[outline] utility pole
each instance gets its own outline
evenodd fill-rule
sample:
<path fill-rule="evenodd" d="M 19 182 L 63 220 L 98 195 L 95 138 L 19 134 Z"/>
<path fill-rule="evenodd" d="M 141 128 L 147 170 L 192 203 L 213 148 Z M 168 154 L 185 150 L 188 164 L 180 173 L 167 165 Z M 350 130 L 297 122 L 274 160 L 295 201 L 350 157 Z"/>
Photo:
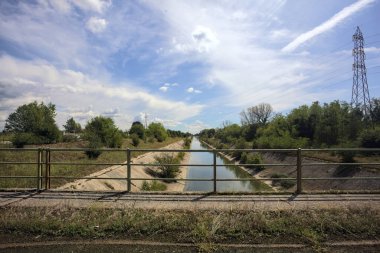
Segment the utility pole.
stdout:
<path fill-rule="evenodd" d="M 365 61 L 364 42 L 363 34 L 358 26 L 355 33 L 353 36 L 354 48 L 352 52 L 354 58 L 353 69 L 353 82 L 352 91 L 351 108 L 359 108 L 362 112 L 365 117 L 370 117 L 371 109 L 371 105 L 368 86 L 367 82 Z"/>

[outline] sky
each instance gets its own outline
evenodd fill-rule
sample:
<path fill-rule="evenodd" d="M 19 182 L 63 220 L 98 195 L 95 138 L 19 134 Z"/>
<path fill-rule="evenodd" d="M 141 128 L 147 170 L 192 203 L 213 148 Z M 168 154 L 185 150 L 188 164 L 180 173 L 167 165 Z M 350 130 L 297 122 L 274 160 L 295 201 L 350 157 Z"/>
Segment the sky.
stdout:
<path fill-rule="evenodd" d="M 368 85 L 371 97 L 380 97 L 380 0 L 265 0 L 250 1 L 204 0 L 143 0 L 139 1 L 107 0 L 33 0 L 29 1 L 1 0 L 0 5 L 0 130 L 4 128 L 5 121 L 19 106 L 35 101 L 55 104 L 57 112 L 56 121 L 60 128 L 70 116 L 83 125 L 90 119 L 99 115 L 113 118 L 119 129 L 127 130 L 133 121 L 147 118 L 148 122 L 162 122 L 167 128 L 195 133 L 205 128 L 219 127 L 226 121 L 240 123 L 239 113 L 246 108 L 262 103 L 270 103 L 275 112 L 286 114 L 292 109 L 304 104 L 310 105 L 313 101 L 328 102 L 339 100 L 350 102 L 352 89 L 352 37 L 358 25 L 364 34 Z"/>

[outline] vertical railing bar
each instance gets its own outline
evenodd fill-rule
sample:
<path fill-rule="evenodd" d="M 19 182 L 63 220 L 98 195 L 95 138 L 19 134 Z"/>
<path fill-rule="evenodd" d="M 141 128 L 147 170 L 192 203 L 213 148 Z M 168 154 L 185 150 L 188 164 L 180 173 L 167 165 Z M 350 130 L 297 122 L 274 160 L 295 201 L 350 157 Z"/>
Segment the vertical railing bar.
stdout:
<path fill-rule="evenodd" d="M 51 177 L 50 179 L 51 171 L 51 151 L 49 148 L 48 163 L 48 189 L 50 189 L 51 185 Z"/>
<path fill-rule="evenodd" d="M 38 149 L 37 154 L 37 188 L 36 186 L 37 190 L 40 190 L 40 180 L 39 176 L 40 172 L 39 173 L 41 166 L 41 149 Z"/>
<path fill-rule="evenodd" d="M 130 192 L 131 190 L 131 151 L 128 147 L 127 152 L 127 191 Z"/>
<path fill-rule="evenodd" d="M 217 178 L 216 171 L 216 152 L 217 151 L 213 150 L 213 192 L 216 193 L 217 191 L 217 183 L 216 176 Z"/>
<path fill-rule="evenodd" d="M 45 179 L 44 177 L 45 183 L 45 190 L 48 189 L 48 154 L 49 150 L 47 148 L 45 151 Z"/>
<path fill-rule="evenodd" d="M 302 153 L 301 148 L 298 148 L 297 151 L 297 186 L 296 193 L 298 194 L 302 193 Z"/>

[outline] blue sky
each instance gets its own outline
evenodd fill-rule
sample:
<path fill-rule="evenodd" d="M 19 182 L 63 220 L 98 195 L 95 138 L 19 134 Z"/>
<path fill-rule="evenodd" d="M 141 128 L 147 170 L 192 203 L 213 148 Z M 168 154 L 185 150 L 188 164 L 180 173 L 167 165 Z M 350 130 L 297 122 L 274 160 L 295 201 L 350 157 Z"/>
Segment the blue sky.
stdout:
<path fill-rule="evenodd" d="M 73 117 L 83 125 L 91 118 L 98 115 L 111 116 L 122 130 L 128 129 L 133 121 L 147 114 L 149 122 L 162 122 L 166 127 L 195 133 L 204 128 L 221 126 L 222 121 L 239 122 L 239 112 L 246 108 L 263 102 L 270 103 L 276 112 L 286 113 L 297 106 L 315 101 L 328 102 L 339 99 L 350 102 L 352 81 L 352 36 L 358 25 L 364 34 L 368 83 L 371 97 L 380 97 L 380 0 L 308 0 L 216 1 L 144 0 L 140 1 L 64 0 L 9 1 L 3 0 L 0 5 L 0 130 L 4 126 L 6 118 L 20 105 L 34 101 L 53 102 L 57 107 L 57 123 L 61 127 L 69 117 Z"/>

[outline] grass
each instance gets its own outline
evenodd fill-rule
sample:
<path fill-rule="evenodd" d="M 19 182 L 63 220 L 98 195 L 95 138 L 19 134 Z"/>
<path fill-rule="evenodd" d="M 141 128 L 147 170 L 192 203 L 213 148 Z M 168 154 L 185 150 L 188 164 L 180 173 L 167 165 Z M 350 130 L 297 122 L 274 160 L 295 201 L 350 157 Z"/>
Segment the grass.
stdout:
<path fill-rule="evenodd" d="M 191 243 L 205 245 L 219 243 L 297 243 L 316 245 L 327 241 L 352 240 L 377 240 L 380 233 L 380 216 L 379 211 L 370 207 L 339 209 L 263 211 L 255 210 L 199 210 L 195 209 L 187 210 L 148 210 L 131 208 L 127 209 L 110 209 L 96 208 L 80 209 L 64 206 L 54 207 L 17 207 L 0 209 L 0 235 L 12 236 L 16 239 L 20 237 L 47 239 L 73 238 L 77 239 L 110 238 L 124 238 L 142 240 Z"/>
<path fill-rule="evenodd" d="M 104 151 L 96 160 L 92 159 L 88 159 L 83 151 L 51 151 L 51 162 L 72 162 L 85 164 L 88 163 L 122 163 L 126 161 L 126 151 Z M 109 166 L 91 165 L 51 165 L 51 176 L 59 176 L 82 177 L 90 174 Z M 37 165 L 4 165 L 0 165 L 0 176 L 37 176 Z M 27 162 L 37 162 L 37 151 L 27 151 L 20 149 L 21 150 L 7 151 L 0 151 L 0 161 Z M 36 179 L 0 179 L 0 188 L 32 188 L 36 187 Z M 84 142 L 77 142 L 73 143 L 61 143 L 49 145 L 35 146 L 29 146 L 27 147 L 56 148 L 84 148 L 87 144 Z M 181 138 L 168 138 L 165 142 L 145 143 L 141 143 L 139 147 L 141 149 L 148 148 L 155 149 L 163 147 L 171 143 L 178 141 Z M 56 187 L 71 181 L 70 179 L 51 179 L 51 187 Z M 123 149 L 129 148 L 133 149 L 133 147 L 130 139 L 125 139 L 122 146 Z M 136 157 L 144 153 L 142 152 L 132 152 L 132 157 Z M 42 175 L 45 173 L 43 168 Z"/>
<path fill-rule="evenodd" d="M 164 191 L 168 188 L 167 187 L 164 183 L 159 182 L 155 180 L 150 182 L 146 181 L 143 181 L 141 190 L 146 191 Z"/>

